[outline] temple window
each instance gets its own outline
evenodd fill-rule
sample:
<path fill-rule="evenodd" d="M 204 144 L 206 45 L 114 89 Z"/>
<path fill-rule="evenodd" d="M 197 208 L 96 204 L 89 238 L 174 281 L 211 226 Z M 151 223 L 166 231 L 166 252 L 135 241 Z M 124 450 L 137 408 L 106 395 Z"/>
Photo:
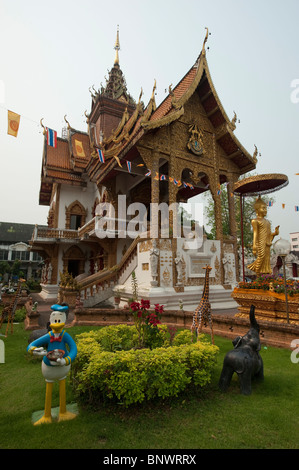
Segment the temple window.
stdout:
<path fill-rule="evenodd" d="M 82 226 L 81 219 L 82 221 L 82 217 L 81 215 L 71 214 L 70 217 L 70 229 L 76 230 Z"/>
<path fill-rule="evenodd" d="M 65 210 L 66 210 L 66 221 L 65 228 L 67 229 L 71 229 L 76 230 L 86 224 L 87 211 L 79 201 L 75 201 L 69 205 Z"/>

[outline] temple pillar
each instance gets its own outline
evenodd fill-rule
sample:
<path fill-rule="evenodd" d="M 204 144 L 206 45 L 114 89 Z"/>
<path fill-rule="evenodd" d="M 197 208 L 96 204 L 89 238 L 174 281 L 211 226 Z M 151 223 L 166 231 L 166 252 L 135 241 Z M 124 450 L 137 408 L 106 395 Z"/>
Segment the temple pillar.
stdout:
<path fill-rule="evenodd" d="M 155 238 L 159 238 L 159 218 L 158 207 L 160 202 L 159 183 L 159 152 L 152 151 L 151 172 L 151 206 L 150 210 L 151 212 L 150 216 L 151 224 L 150 229 L 151 237 Z"/>
<path fill-rule="evenodd" d="M 177 199 L 178 189 L 179 189 L 177 185 L 170 181 L 168 188 L 168 197 L 169 209 L 173 208 L 173 210 L 169 210 L 169 226 L 171 242 L 172 250 L 172 270 L 173 288 L 177 283 L 177 274 L 175 262 L 177 251 L 177 237 L 181 235 L 181 233 L 177 234 L 177 228 L 179 224 L 179 230 L 182 230 L 178 220 L 177 221 L 178 214 L 176 210 Z M 180 174 L 177 167 L 177 160 L 175 154 L 170 156 L 168 171 L 169 171 L 169 176 L 178 180 L 180 180 Z"/>

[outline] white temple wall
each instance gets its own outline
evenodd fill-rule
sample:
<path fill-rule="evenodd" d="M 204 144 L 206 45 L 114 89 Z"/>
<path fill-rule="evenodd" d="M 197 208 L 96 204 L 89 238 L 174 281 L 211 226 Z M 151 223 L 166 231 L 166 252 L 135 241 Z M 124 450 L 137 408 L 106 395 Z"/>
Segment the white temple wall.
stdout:
<path fill-rule="evenodd" d="M 65 211 L 68 206 L 75 201 L 78 200 L 83 206 L 87 211 L 86 223 L 92 219 L 92 209 L 95 201 L 98 196 L 100 201 L 100 195 L 97 187 L 95 183 L 88 182 L 85 188 L 80 187 L 68 185 L 62 185 L 60 192 L 59 210 L 58 219 L 58 227 L 64 229 L 66 224 L 66 215 Z"/>

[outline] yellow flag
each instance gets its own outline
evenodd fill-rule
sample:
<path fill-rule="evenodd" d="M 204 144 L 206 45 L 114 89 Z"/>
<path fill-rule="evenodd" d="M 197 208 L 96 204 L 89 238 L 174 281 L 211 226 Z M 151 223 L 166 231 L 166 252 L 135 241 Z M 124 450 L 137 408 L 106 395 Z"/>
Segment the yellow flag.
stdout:
<path fill-rule="evenodd" d="M 84 151 L 82 142 L 75 139 L 75 147 L 77 156 L 81 157 L 85 157 L 85 153 Z"/>
<path fill-rule="evenodd" d="M 8 110 L 8 134 L 13 136 L 16 137 L 18 133 L 20 121 L 20 115 Z"/>

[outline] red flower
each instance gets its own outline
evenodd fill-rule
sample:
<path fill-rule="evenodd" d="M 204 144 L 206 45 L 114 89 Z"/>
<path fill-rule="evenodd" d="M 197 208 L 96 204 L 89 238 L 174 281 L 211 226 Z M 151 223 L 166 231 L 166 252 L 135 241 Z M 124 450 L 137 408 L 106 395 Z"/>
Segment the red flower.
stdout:
<path fill-rule="evenodd" d="M 154 326 L 157 326 L 157 324 L 160 324 L 160 321 L 155 313 L 150 313 L 152 314 L 149 314 L 147 318 L 148 322 L 149 323 Z"/>
<path fill-rule="evenodd" d="M 131 310 L 135 312 L 139 310 L 140 308 L 140 306 L 139 302 L 133 302 L 130 304 L 130 308 L 133 309 Z"/>
<path fill-rule="evenodd" d="M 141 299 L 141 308 L 145 309 L 149 309 L 150 307 L 150 301 L 148 300 Z"/>
<path fill-rule="evenodd" d="M 162 305 L 160 306 L 159 304 L 155 304 L 155 312 L 158 314 L 162 314 L 164 311 L 164 306 Z"/>

